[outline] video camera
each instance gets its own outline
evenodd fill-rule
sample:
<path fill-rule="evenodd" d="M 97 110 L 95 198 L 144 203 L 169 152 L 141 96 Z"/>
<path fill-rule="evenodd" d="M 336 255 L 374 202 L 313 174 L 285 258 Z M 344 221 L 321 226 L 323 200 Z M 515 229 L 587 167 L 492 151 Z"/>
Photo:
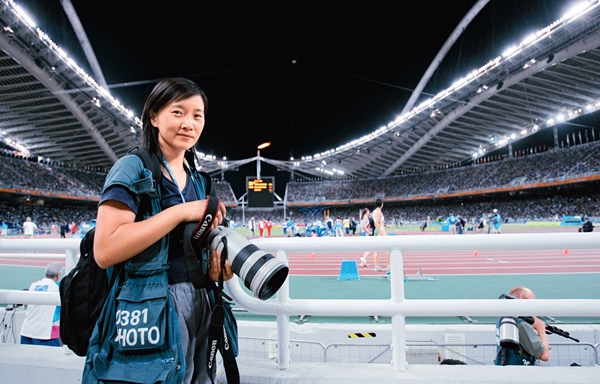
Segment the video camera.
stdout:
<path fill-rule="evenodd" d="M 500 318 L 499 336 L 500 346 L 507 349 L 511 349 L 515 350 L 519 348 L 519 333 L 516 318 L 511 316 L 505 316 Z M 546 324 L 545 327 L 546 334 L 555 334 L 579 342 L 578 339 L 571 337 L 569 333 L 556 327 Z M 518 318 L 527 322 L 528 324 L 533 325 L 535 320 L 532 316 L 519 316 Z M 501 294 L 498 299 L 518 299 L 520 298 L 507 294 Z"/>

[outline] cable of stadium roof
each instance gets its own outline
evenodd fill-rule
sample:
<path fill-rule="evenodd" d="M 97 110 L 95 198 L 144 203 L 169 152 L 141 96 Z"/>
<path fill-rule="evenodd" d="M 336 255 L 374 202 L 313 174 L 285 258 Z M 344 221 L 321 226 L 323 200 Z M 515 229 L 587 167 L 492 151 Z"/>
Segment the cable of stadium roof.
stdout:
<path fill-rule="evenodd" d="M 503 62 L 512 58 L 526 49 L 545 39 L 550 38 L 551 33 L 563 28 L 571 22 L 600 6 L 599 0 L 590 0 L 576 5 L 562 17 L 546 27 L 527 37 L 518 44 L 510 47 L 499 56 L 489 61 L 483 66 L 470 72 L 464 77 L 455 82 L 450 86 L 393 121 L 369 134 L 333 149 L 309 156 L 300 157 L 302 161 L 309 162 L 330 156 L 337 153 L 356 148 L 377 138 L 391 130 L 396 130 L 396 134 L 401 129 L 411 128 L 409 124 L 402 127 L 403 123 L 408 123 L 410 119 L 429 109 L 435 111 L 435 103 L 450 97 L 455 91 L 480 78 L 489 71 L 497 67 Z M 38 27 L 30 16 L 11 0 L 7 0 L 12 10 L 29 28 L 35 31 L 39 39 L 56 52 L 62 61 L 74 70 L 95 91 L 129 119 L 141 130 L 142 125 L 141 120 L 102 87 L 88 74 Z M 558 114 L 555 119 L 549 119 L 546 123 L 547 127 L 559 122 L 572 119 L 581 115 L 583 111 L 592 112 L 600 108 L 600 101 L 578 108 L 579 114 L 569 113 L 568 119 L 562 114 Z M 511 139 L 511 134 L 491 144 L 488 148 L 480 148 L 472 156 L 477 157 L 491 148 L 506 145 Z M 531 128 L 521 128 L 521 136 L 534 133 L 542 127 L 534 124 Z M 13 146 L 21 147 L 23 152 L 30 153 L 27 149 L 19 143 L 6 137 L 4 141 L 10 140 Z M 209 161 L 217 160 L 214 156 L 207 155 L 200 153 L 201 159 Z M 99 107 L 102 103 L 98 97 L 90 100 Z M 532 59 L 522 67 L 526 69 L 537 60 Z M 483 92 L 491 87 L 483 85 L 477 92 Z M 244 163 L 255 160 L 255 158 L 240 160 Z M 135 135 L 135 129 L 132 125 L 129 130 Z M 9 25 L 5 26 L 5 30 L 10 29 Z M 289 161 L 296 161 L 293 157 Z M 317 170 L 323 169 L 316 166 Z"/>

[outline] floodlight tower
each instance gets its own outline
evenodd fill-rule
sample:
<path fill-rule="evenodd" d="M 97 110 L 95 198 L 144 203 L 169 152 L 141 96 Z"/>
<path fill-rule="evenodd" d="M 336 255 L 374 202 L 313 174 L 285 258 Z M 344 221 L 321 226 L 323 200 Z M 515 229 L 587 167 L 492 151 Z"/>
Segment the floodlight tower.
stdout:
<path fill-rule="evenodd" d="M 261 179 L 260 172 L 261 167 L 260 166 L 260 150 L 266 148 L 270 146 L 271 144 L 270 142 L 266 142 L 261 144 L 257 147 L 257 180 L 259 180 Z"/>

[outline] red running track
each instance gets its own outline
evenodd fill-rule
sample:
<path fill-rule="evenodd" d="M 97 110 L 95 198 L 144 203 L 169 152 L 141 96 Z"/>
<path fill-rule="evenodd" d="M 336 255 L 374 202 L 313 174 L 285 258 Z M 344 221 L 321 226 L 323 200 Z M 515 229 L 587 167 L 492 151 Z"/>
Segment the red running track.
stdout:
<path fill-rule="evenodd" d="M 438 275 L 470 275 L 493 274 L 580 273 L 600 273 L 600 249 L 587 249 L 567 250 L 561 250 L 485 251 L 407 252 L 403 253 L 405 271 L 406 275 L 415 275 L 420 269 L 423 276 Z M 308 253 L 290 253 L 289 258 L 290 274 L 315 276 L 330 275 L 339 276 L 342 260 L 356 260 L 360 276 L 384 276 L 386 272 L 373 272 L 373 253 L 367 256 L 369 267 L 360 267 L 359 259 L 363 253 Z M 42 258 L 25 258 L 21 257 L 9 258 L 0 257 L 0 265 L 38 266 L 42 267 L 53 261 L 64 262 L 64 257 L 57 256 L 56 259 Z M 549 229 L 534 229 L 526 232 L 564 232 L 564 229 L 558 227 Z M 385 253 L 380 253 L 380 264 L 383 268 L 387 267 Z M 441 232 L 412 233 L 412 235 L 429 234 L 448 235 Z"/>
<path fill-rule="evenodd" d="M 403 253 L 405 271 L 406 275 L 414 275 L 420 270 L 423 275 L 449 275 L 514 274 L 559 273 L 600 273 L 600 250 L 593 250 L 517 251 L 475 251 L 471 252 L 463 251 L 431 252 L 407 252 Z M 360 253 L 291 253 L 289 257 L 290 275 L 339 275 L 342 261 L 347 260 L 356 260 L 360 275 L 378 275 L 383 276 L 386 272 L 373 272 L 373 256 L 372 252 L 367 258 L 369 267 L 360 267 L 359 258 L 364 254 Z M 384 269 L 387 265 L 385 253 L 380 253 L 380 264 Z"/>

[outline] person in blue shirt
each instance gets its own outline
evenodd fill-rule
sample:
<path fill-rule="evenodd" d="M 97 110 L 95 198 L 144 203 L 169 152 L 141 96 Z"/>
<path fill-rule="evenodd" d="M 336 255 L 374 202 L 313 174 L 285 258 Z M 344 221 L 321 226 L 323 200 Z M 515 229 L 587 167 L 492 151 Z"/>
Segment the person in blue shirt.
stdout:
<path fill-rule="evenodd" d="M 341 219 L 337 218 L 334 222 L 334 236 L 338 237 L 342 237 L 344 236 L 343 229 L 343 223 Z"/>
<path fill-rule="evenodd" d="M 501 233 L 502 218 L 497 209 L 493 209 L 493 215 L 491 219 L 491 223 L 492 233 L 499 234 Z"/>
<path fill-rule="evenodd" d="M 292 237 L 296 236 L 295 227 L 294 223 L 291 217 L 289 217 L 286 224 L 287 228 L 287 235 L 288 237 Z"/>
<path fill-rule="evenodd" d="M 458 219 L 452 212 L 448 218 L 447 217 L 447 222 L 449 225 L 449 229 L 452 234 L 456 234 L 457 232 L 456 223 L 457 225 Z"/>

